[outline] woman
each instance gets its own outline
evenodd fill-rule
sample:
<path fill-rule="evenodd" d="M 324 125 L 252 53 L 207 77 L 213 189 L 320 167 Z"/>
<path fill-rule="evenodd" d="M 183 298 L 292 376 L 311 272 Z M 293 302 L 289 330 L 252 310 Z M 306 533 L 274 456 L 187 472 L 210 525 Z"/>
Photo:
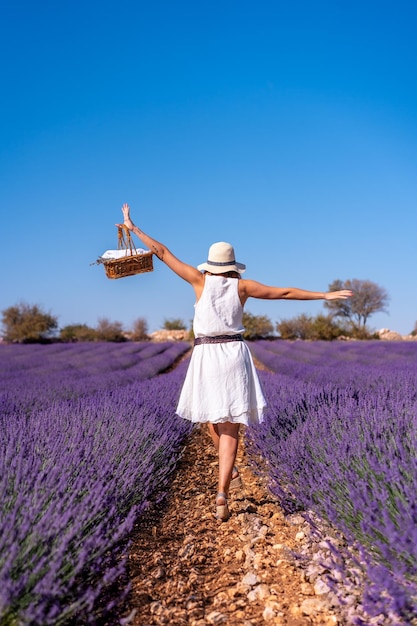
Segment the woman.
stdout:
<path fill-rule="evenodd" d="M 236 262 L 233 247 L 226 242 L 217 242 L 210 247 L 207 261 L 196 268 L 181 261 L 164 245 L 145 233 L 131 221 L 129 205 L 124 204 L 122 208 L 125 226 L 131 231 L 162 261 L 179 276 L 192 286 L 196 294 L 195 314 L 193 324 L 195 345 L 180 396 L 177 411 L 178 415 L 193 422 L 208 423 L 211 436 L 218 452 L 219 465 L 218 488 L 216 499 L 216 517 L 223 522 L 230 518 L 227 502 L 230 486 L 239 481 L 238 469 L 234 466 L 237 452 L 240 424 L 255 424 L 261 422 L 266 403 L 249 349 L 243 339 L 244 328 L 242 324 L 243 308 L 248 298 L 269 299 L 314 300 L 346 299 L 352 295 L 352 291 L 316 292 L 299 289 L 268 286 L 255 281 L 240 278 L 246 266 Z"/>

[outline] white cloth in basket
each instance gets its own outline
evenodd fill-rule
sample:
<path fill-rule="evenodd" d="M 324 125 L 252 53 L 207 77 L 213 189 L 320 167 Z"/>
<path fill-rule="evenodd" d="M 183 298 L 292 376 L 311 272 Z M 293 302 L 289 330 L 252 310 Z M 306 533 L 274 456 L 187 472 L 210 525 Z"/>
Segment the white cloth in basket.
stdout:
<path fill-rule="evenodd" d="M 131 256 L 130 250 L 122 249 L 117 250 L 108 250 L 102 254 L 100 258 L 107 260 L 118 259 L 123 258 L 127 256 Z M 140 248 L 136 248 L 136 252 L 134 249 L 132 254 L 142 254 L 150 251 Z"/>

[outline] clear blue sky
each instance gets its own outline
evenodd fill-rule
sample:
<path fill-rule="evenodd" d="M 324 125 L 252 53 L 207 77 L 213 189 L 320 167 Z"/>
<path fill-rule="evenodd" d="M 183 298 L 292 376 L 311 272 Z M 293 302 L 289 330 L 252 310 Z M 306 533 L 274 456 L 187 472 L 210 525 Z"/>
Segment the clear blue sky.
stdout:
<path fill-rule="evenodd" d="M 116 227 L 123 202 L 131 204 L 133 218 L 143 230 L 168 245 L 179 258 L 196 265 L 205 260 L 210 243 L 221 240 L 234 243 L 237 260 L 247 264 L 246 277 L 270 284 L 324 291 L 334 279 L 370 279 L 386 289 L 390 296 L 389 313 L 372 316 L 371 328 L 388 327 L 406 335 L 417 322 L 416 250 L 417 246 L 417 5 L 410 0 L 294 1 L 125 1 L 9 0 L 1 2 L 0 196 L 3 269 L 0 281 L 0 310 L 23 301 L 39 305 L 58 317 L 60 327 L 74 322 L 95 325 L 100 317 L 121 321 L 128 329 L 137 317 L 146 318 L 150 332 L 163 326 L 164 319 L 181 318 L 188 324 L 193 316 L 193 290 L 155 259 L 155 272 L 114 281 L 107 279 L 102 266 L 89 266 L 104 250 L 116 247 Z M 322 302 L 281 302 L 249 301 L 247 311 L 268 316 L 274 322 L 303 313 L 314 315 L 324 310 Z"/>

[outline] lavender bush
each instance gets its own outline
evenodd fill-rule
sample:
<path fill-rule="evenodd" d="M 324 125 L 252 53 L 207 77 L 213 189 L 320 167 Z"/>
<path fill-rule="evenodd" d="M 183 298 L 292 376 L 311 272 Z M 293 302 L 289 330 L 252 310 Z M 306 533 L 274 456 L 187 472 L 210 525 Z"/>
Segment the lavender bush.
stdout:
<path fill-rule="evenodd" d="M 182 352 L 179 345 L 137 346 L 128 348 L 123 344 L 109 349 L 99 345 L 92 352 L 81 346 L 1 346 L 0 409 L 1 449 L 0 456 L 0 622 L 2 626 L 68 624 L 76 617 L 76 623 L 98 624 L 112 605 L 103 601 L 106 592 L 123 574 L 129 533 L 135 520 L 155 492 L 162 498 L 168 487 L 168 481 L 191 425 L 174 415 L 176 400 L 185 374 L 184 363 L 168 374 L 149 378 L 159 369 L 164 369 Z"/>
<path fill-rule="evenodd" d="M 408 623 L 417 612 L 417 509 L 415 498 L 417 483 L 417 343 L 397 343 L 359 342 L 354 344 L 259 342 L 252 347 L 255 355 L 277 373 L 260 373 L 271 408 L 264 425 L 246 432 L 253 461 L 263 467 L 266 462 L 272 490 L 287 508 L 294 506 L 313 511 L 326 518 L 345 535 L 351 546 L 355 546 L 367 580 L 364 602 L 369 615 L 382 613 L 394 616 L 394 623 Z"/>
<path fill-rule="evenodd" d="M 20 345 L 0 346 L 0 397 L 11 397 L 20 404 L 28 405 L 31 411 L 35 404 L 40 408 L 45 404 L 55 400 L 76 398 L 106 389 L 114 388 L 151 377 L 169 368 L 191 346 L 186 342 L 137 343 L 115 344 L 103 342 L 84 344 Z"/>

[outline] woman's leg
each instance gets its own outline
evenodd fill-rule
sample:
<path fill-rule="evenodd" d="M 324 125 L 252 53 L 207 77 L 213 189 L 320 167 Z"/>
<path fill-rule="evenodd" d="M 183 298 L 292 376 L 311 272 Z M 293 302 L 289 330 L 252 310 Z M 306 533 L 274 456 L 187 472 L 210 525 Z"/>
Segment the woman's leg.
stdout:
<path fill-rule="evenodd" d="M 219 425 L 208 422 L 208 430 L 216 450 L 218 453 L 219 447 L 219 437 L 218 426 Z"/>
<path fill-rule="evenodd" d="M 238 447 L 239 431 L 239 424 L 227 422 L 215 424 L 215 432 L 217 431 L 219 440 L 218 445 L 219 467 L 218 493 L 228 494 Z"/>
<path fill-rule="evenodd" d="M 208 429 L 209 433 L 218 454 L 219 451 L 219 443 L 220 437 L 219 435 L 218 424 L 214 424 L 209 422 L 208 425 Z M 242 485 L 240 476 L 238 468 L 234 465 L 232 475 L 232 481 L 231 488 L 240 488 Z"/>

